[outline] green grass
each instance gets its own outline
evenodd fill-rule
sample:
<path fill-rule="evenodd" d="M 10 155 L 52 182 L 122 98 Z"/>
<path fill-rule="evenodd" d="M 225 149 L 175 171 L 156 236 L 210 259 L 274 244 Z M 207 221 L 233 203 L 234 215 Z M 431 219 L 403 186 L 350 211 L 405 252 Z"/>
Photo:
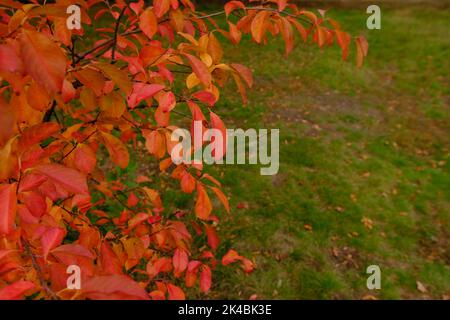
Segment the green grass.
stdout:
<path fill-rule="evenodd" d="M 384 299 L 415 298 L 441 298 L 450 291 L 450 230 L 449 223 L 450 201 L 450 126 L 449 83 L 450 13 L 429 8 L 382 10 L 382 30 L 365 30 L 366 13 L 355 10 L 330 10 L 328 14 L 337 19 L 352 34 L 365 33 L 370 45 L 369 56 L 363 69 L 356 69 L 352 55 L 350 62 L 341 62 L 338 48 L 323 50 L 300 44 L 288 59 L 284 58 L 283 42 L 275 39 L 263 48 L 246 39 L 238 49 L 227 44 L 225 59 L 231 62 L 241 62 L 251 67 L 255 74 L 255 85 L 249 96 L 249 105 L 243 106 L 232 85 L 226 89 L 217 108 L 232 128 L 280 128 L 280 173 L 273 177 L 259 176 L 259 166 L 225 166 L 214 170 L 225 173 L 223 180 L 234 208 L 240 202 L 248 203 L 249 209 L 236 209 L 220 230 L 224 240 L 222 251 L 231 246 L 238 249 L 241 254 L 254 258 L 258 267 L 252 275 L 246 275 L 232 268 L 220 268 L 215 280 L 212 298 L 247 298 L 254 294 L 266 299 L 360 299 L 369 294 Z M 366 288 L 366 267 L 373 264 L 379 265 L 382 272 L 382 290 L 371 291 Z M 417 291 L 416 281 L 423 283 L 429 292 L 424 293 Z M 363 217 L 373 221 L 372 229 L 367 228 L 362 222 Z M 304 224 L 312 225 L 312 231 L 306 231 Z"/>

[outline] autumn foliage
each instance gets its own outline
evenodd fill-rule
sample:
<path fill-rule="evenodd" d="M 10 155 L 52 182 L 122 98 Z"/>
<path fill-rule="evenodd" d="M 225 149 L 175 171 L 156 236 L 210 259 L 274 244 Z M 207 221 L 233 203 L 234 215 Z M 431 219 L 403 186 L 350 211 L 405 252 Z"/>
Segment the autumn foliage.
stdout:
<path fill-rule="evenodd" d="M 266 44 L 271 37 L 279 35 L 284 39 L 286 55 L 301 41 L 324 47 L 337 43 L 342 49 L 342 56 L 346 60 L 352 43 L 356 43 L 356 57 L 359 65 L 367 52 L 367 44 L 361 36 L 354 39 L 322 11 L 315 13 L 303 10 L 285 0 L 228 2 L 222 12 L 209 14 L 197 11 L 190 0 L 153 0 L 153 6 L 145 7 L 142 0 L 135 2 L 91 0 L 58 0 L 52 4 L 24 4 L 11 0 L 0 0 L 0 299 L 15 299 L 27 297 L 39 299 L 184 299 L 187 293 L 209 292 L 212 281 L 212 272 L 217 265 L 239 265 L 249 274 L 255 267 L 255 263 L 229 248 L 219 248 L 227 254 L 219 257 L 216 252 L 220 245 L 216 229 L 221 215 L 231 211 L 228 200 L 216 178 L 204 173 L 202 165 L 173 164 L 170 155 L 172 147 L 171 132 L 188 121 L 201 120 L 205 128 L 226 129 L 215 108 L 220 96 L 220 88 L 228 82 L 234 82 L 245 104 L 247 90 L 253 83 L 251 70 L 239 63 L 224 63 L 221 42 L 230 41 L 237 46 L 246 34 L 259 44 Z M 152 176 L 140 174 L 133 179 L 134 187 L 130 187 L 126 171 L 132 154 L 144 151 L 158 166 L 158 176 L 174 179 L 182 192 L 192 196 L 192 206 L 175 210 L 164 199 L 168 187 Z M 81 29 L 68 30 L 66 8 L 75 3 L 81 8 Z M 80 290 L 67 289 L 67 268 L 71 265 L 80 266 L 82 282 Z M 188 107 L 179 124 L 172 120 L 182 105 Z M 221 14 L 226 17 L 227 27 L 223 30 L 213 19 Z M 118 179 L 107 178 L 112 171 Z"/>

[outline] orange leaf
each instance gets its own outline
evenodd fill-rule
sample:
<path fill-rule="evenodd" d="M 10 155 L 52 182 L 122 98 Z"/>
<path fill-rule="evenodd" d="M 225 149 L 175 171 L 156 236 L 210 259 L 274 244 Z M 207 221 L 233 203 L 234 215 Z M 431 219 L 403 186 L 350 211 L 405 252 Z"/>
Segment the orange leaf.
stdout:
<path fill-rule="evenodd" d="M 172 284 L 168 283 L 167 286 L 167 288 L 169 296 L 169 300 L 185 300 L 185 295 L 181 288 L 178 287 Z"/>
<path fill-rule="evenodd" d="M 225 208 L 228 213 L 230 213 L 230 208 L 228 199 L 225 195 L 219 188 L 215 187 L 211 187 L 211 188 L 215 193 L 216 195 L 219 199 Z"/>
<path fill-rule="evenodd" d="M 173 263 L 175 276 L 178 277 L 185 271 L 188 265 L 188 255 L 186 251 L 178 248 L 175 251 L 173 258 Z"/>
<path fill-rule="evenodd" d="M 77 80 L 78 80 L 87 87 L 93 90 L 96 96 L 100 96 L 102 94 L 105 83 L 105 79 L 102 73 L 99 71 L 95 69 L 88 67 L 76 72 L 73 72 L 73 74 Z"/>
<path fill-rule="evenodd" d="M 366 57 L 368 53 L 368 43 L 366 39 L 362 36 L 360 36 L 356 38 L 357 54 L 357 66 L 362 68 L 364 57 Z"/>
<path fill-rule="evenodd" d="M 335 30 L 337 41 L 342 50 L 342 59 L 345 60 L 346 60 L 349 54 L 349 45 L 351 41 L 351 36 L 347 33 L 340 30 Z"/>
<path fill-rule="evenodd" d="M 66 70 L 66 59 L 64 54 L 58 45 L 57 45 L 46 36 L 43 33 L 29 30 L 23 28 L 20 37 L 21 52 L 27 73 L 31 75 L 37 82 L 46 89 L 49 94 L 53 94 L 61 91 Z"/>
<path fill-rule="evenodd" d="M 264 37 L 265 33 L 267 29 L 268 19 L 270 17 L 271 13 L 267 11 L 261 11 L 256 14 L 256 15 L 251 24 L 251 31 L 253 38 L 257 43 L 261 43 Z"/>
<path fill-rule="evenodd" d="M 17 300 L 23 296 L 27 291 L 35 287 L 34 283 L 33 283 L 29 281 L 20 280 L 16 282 L 5 287 L 1 289 L 0 290 L 0 300 Z"/>
<path fill-rule="evenodd" d="M 139 27 L 144 33 L 148 38 L 152 38 L 158 30 L 158 26 L 157 19 L 154 13 L 152 8 L 147 8 L 141 15 L 139 19 Z"/>
<path fill-rule="evenodd" d="M 211 213 L 212 209 L 212 205 L 205 189 L 202 184 L 198 183 L 197 184 L 197 198 L 195 206 L 195 210 L 196 216 L 200 219 L 204 220 L 208 219 L 208 218 Z"/>
<path fill-rule="evenodd" d="M 105 146 L 107 149 L 111 157 L 111 160 L 117 165 L 122 168 L 127 168 L 129 161 L 129 154 L 127 148 L 119 139 L 112 135 L 104 132 L 101 132 Z"/>
<path fill-rule="evenodd" d="M 294 18 L 292 17 L 288 17 L 287 19 L 291 22 L 300 34 L 302 38 L 302 40 L 306 43 L 308 35 L 308 33 L 304 26 Z"/>
<path fill-rule="evenodd" d="M 231 67 L 242 77 L 249 87 L 252 87 L 253 83 L 253 78 L 252 71 L 247 67 L 243 65 L 239 64 L 231 64 Z"/>
<path fill-rule="evenodd" d="M 165 136 L 162 134 L 157 130 L 151 131 L 145 130 L 144 132 L 143 130 L 143 135 L 146 140 L 146 141 L 145 145 L 150 154 L 151 154 L 160 159 L 166 154 L 165 143 Z"/>
<path fill-rule="evenodd" d="M 107 76 L 121 89 L 124 94 L 128 96 L 131 93 L 132 89 L 132 84 L 129 78 L 128 77 L 128 73 L 124 70 L 120 69 L 117 67 L 113 65 L 105 63 L 97 63 L 96 66 Z"/>
<path fill-rule="evenodd" d="M 11 184 L 9 185 L 4 185 L 0 186 L 0 235 L 9 234 L 13 229 L 14 222 L 15 218 L 17 205 L 16 190 L 16 184 Z"/>
<path fill-rule="evenodd" d="M 59 131 L 60 127 L 57 123 L 51 122 L 46 122 L 48 123 L 43 123 L 30 127 L 23 131 L 19 139 L 19 149 L 22 151 L 26 151 L 34 145 L 39 143 L 44 140 L 48 138 Z"/>
<path fill-rule="evenodd" d="M 238 29 L 236 25 L 230 22 L 228 22 L 229 26 L 229 31 L 230 39 L 232 42 L 235 45 L 239 43 L 242 37 L 242 32 Z"/>
<path fill-rule="evenodd" d="M 29 87 L 27 91 L 27 100 L 29 105 L 34 109 L 40 111 L 46 111 L 49 107 L 50 101 L 51 101 L 49 96 L 46 91 L 35 81 L 33 81 Z"/>
<path fill-rule="evenodd" d="M 279 21 L 279 24 L 282 36 L 285 42 L 285 49 L 286 55 L 290 54 L 294 47 L 294 35 L 293 31 L 292 26 L 287 18 L 281 17 Z"/>
<path fill-rule="evenodd" d="M 123 115 L 126 110 L 126 106 L 124 98 L 116 91 L 113 91 L 108 94 L 101 97 L 100 102 L 100 109 L 102 112 L 102 116 L 109 118 L 119 118 Z"/>

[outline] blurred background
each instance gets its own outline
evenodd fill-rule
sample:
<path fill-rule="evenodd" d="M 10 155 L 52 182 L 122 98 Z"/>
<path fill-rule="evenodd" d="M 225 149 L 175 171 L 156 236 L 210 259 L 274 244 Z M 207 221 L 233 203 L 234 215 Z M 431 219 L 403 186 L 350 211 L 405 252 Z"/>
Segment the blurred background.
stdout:
<path fill-rule="evenodd" d="M 341 61 L 338 47 L 324 50 L 297 41 L 296 49 L 287 59 L 284 55 L 284 45 L 281 40 L 271 39 L 266 47 L 261 47 L 246 38 L 238 48 L 226 43 L 225 58 L 228 62 L 239 62 L 253 68 L 256 84 L 249 95 L 249 105 L 243 106 L 235 88 L 230 85 L 223 93 L 217 109 L 224 117 L 229 128 L 279 128 L 281 133 L 280 170 L 278 176 L 259 176 L 259 166 L 219 166 L 214 169 L 230 195 L 233 212 L 220 229 L 223 251 L 232 246 L 257 263 L 257 270 L 250 276 L 232 268 L 221 268 L 209 297 L 247 299 L 254 294 L 263 299 L 448 299 L 450 295 L 450 65 L 450 18 L 449 1 L 343 1 L 298 1 L 306 5 L 329 9 L 327 15 L 339 21 L 344 29 L 354 35 L 364 34 L 369 41 L 369 55 L 362 69 L 356 69 L 354 53 L 347 62 Z M 379 265 L 382 273 L 382 290 L 368 291 L 366 268 L 370 265 Z M 379 4 L 381 8 L 381 30 L 368 30 L 366 9 L 369 4 Z M 202 11 L 213 12 L 221 9 L 213 1 L 201 2 Z M 174 196 L 174 202 L 183 205 L 183 200 Z"/>

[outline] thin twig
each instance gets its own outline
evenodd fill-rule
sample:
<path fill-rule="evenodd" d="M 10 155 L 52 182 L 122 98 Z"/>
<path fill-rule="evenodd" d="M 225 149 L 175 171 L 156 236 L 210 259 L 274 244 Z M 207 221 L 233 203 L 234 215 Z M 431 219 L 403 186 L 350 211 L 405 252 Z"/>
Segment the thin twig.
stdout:
<path fill-rule="evenodd" d="M 118 32 L 120 24 L 120 21 L 124 13 L 127 8 L 127 6 L 124 6 L 120 13 L 118 18 L 116 22 L 114 33 L 111 58 L 111 63 L 114 64 L 115 62 L 115 56 L 117 44 L 117 40 Z"/>
<path fill-rule="evenodd" d="M 43 276 L 41 267 L 39 265 L 37 261 L 36 257 L 32 251 L 29 243 L 26 239 L 22 237 L 22 240 L 24 244 L 25 249 L 27 253 L 31 258 L 33 267 L 35 270 L 41 286 L 44 290 L 50 297 L 53 300 L 59 300 L 59 298 L 54 291 L 50 288 L 48 286 Z"/>

